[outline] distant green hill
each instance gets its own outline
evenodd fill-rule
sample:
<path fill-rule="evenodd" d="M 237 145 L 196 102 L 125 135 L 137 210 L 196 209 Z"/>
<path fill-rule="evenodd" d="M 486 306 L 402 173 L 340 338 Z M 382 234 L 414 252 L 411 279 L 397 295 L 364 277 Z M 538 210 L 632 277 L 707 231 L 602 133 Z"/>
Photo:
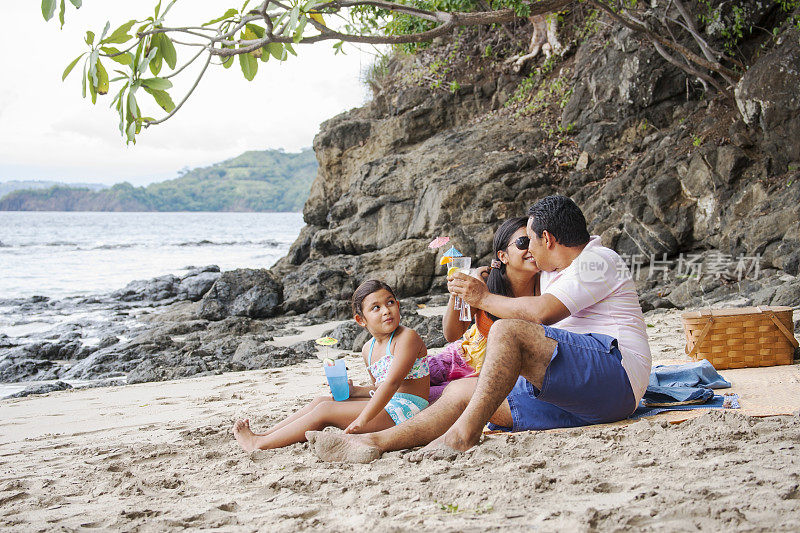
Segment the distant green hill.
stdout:
<path fill-rule="evenodd" d="M 46 189 L 13 191 L 0 199 L 0 210 L 31 211 L 301 211 L 317 171 L 317 162 L 311 148 L 298 153 L 286 153 L 280 150 L 250 151 L 232 159 L 207 167 L 194 169 L 175 179 L 142 187 L 135 187 L 128 183 L 117 184 L 109 188 L 97 191 L 86 188 L 57 185 Z"/>
<path fill-rule="evenodd" d="M 67 184 L 62 182 L 39 180 L 27 180 L 23 181 L 13 180 L 12 181 L 0 182 L 0 198 L 14 191 L 29 189 L 46 189 L 55 186 L 61 186 L 75 188 L 83 188 L 93 190 L 102 190 L 109 186 L 97 183 L 73 183 Z"/>

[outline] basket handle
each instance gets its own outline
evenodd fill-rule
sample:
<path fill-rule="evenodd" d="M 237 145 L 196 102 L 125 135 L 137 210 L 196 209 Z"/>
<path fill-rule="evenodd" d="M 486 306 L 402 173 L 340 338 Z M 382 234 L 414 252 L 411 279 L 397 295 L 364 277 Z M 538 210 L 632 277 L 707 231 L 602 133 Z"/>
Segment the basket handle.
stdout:
<path fill-rule="evenodd" d="M 685 352 L 687 353 L 690 358 L 693 358 L 695 353 L 698 349 L 703 340 L 708 333 L 714 321 L 713 316 L 709 316 L 706 324 L 697 339 L 691 347 L 688 345 L 692 342 L 689 339 L 685 348 Z"/>
<path fill-rule="evenodd" d="M 773 312 L 769 311 L 765 313 L 772 321 L 776 326 L 783 334 L 786 338 L 790 344 L 797 348 L 800 344 L 794 336 L 785 326 L 781 321 L 777 319 Z"/>

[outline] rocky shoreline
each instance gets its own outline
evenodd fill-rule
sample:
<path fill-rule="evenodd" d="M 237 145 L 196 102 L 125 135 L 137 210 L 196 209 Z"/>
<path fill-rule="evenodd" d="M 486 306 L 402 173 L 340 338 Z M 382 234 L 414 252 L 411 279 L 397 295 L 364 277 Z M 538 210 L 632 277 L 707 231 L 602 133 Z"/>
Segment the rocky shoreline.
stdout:
<path fill-rule="evenodd" d="M 136 281 L 106 296 L 52 301 L 42 297 L 1 302 L 6 309 L 16 306 L 17 312 L 30 316 L 55 312 L 80 318 L 68 320 L 47 331 L 11 337 L 0 335 L 0 383 L 38 382 L 14 396 L 43 393 L 72 387 L 67 382 L 81 382 L 77 387 L 116 385 L 168 380 L 228 372 L 289 366 L 318 355 L 318 346 L 308 340 L 288 344 L 280 341 L 308 327 L 328 322 L 333 318 L 317 310 L 302 314 L 283 310 L 272 271 L 244 269 L 221 273 L 215 265 L 192 270 L 183 277 L 163 276 L 145 281 Z M 756 280 L 733 281 L 721 276 L 693 278 L 670 284 L 647 278 L 637 281 L 644 310 L 657 321 L 658 310 L 669 308 L 692 308 L 708 306 L 792 305 L 800 299 L 800 278 L 779 271 L 767 270 Z M 421 308 L 446 304 L 446 293 L 401 299 L 405 325 L 417 329 L 430 349 L 445 345 L 439 316 L 424 316 L 418 312 Z M 334 329 L 322 332 L 340 340 L 338 348 L 352 352 L 360 350 L 369 334 L 342 313 L 335 317 L 343 321 Z M 800 331 L 800 318 L 795 323 L 795 332 Z M 699 290 L 701 297 L 690 296 Z"/>
<path fill-rule="evenodd" d="M 10 398 L 72 388 L 67 382 L 80 382 L 79 387 L 129 384 L 239 371 L 287 366 L 318 355 L 318 346 L 314 342 L 304 341 L 284 346 L 274 340 L 300 333 L 300 329 L 329 321 L 313 312 L 302 315 L 281 313 L 274 293 L 267 282 L 272 275 L 268 270 L 242 269 L 221 273 L 214 265 L 192 270 L 180 278 L 171 275 L 132 282 L 122 289 L 104 296 L 55 300 L 39 297 L 0 302 L 0 307 L 33 320 L 38 316 L 58 314 L 67 319 L 47 331 L 23 334 L 16 337 L 0 334 L 0 383 L 33 382 L 56 382 L 34 385 Z M 441 305 L 447 296 L 425 297 L 403 300 L 407 324 L 420 332 L 431 347 L 442 346 L 444 342 L 439 317 L 424 317 L 416 312 L 418 304 Z M 356 351 L 366 342 L 365 332 L 353 322 L 345 322 L 334 330 L 323 332 L 340 340 L 340 348 Z"/>

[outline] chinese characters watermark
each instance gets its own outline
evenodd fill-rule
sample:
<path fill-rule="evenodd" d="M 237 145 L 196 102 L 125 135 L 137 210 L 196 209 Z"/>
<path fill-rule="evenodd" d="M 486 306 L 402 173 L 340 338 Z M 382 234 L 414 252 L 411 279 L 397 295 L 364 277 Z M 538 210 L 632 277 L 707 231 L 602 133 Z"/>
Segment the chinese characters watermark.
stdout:
<path fill-rule="evenodd" d="M 761 269 L 761 255 L 747 256 L 741 254 L 737 257 L 716 251 L 705 256 L 698 254 L 679 254 L 678 258 L 668 259 L 666 254 L 659 256 L 652 253 L 649 257 L 643 254 L 619 254 L 621 258 L 629 270 L 634 281 L 643 279 L 643 268 L 647 267 L 647 275 L 645 279 L 662 279 L 667 282 L 671 277 L 680 278 L 699 278 L 704 275 L 715 277 L 724 277 L 731 280 L 758 279 Z M 619 264 L 618 275 L 623 275 L 623 266 Z"/>

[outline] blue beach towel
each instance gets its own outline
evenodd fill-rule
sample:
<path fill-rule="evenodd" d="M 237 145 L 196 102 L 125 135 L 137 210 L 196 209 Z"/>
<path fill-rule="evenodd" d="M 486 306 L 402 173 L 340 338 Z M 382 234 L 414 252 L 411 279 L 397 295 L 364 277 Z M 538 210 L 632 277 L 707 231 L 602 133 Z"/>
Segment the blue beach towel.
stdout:
<path fill-rule="evenodd" d="M 731 384 L 720 375 L 706 359 L 700 361 L 681 365 L 657 366 L 651 370 L 649 385 L 639 406 L 629 418 L 636 419 L 672 410 L 685 410 L 701 408 L 739 408 L 738 395 L 731 395 L 723 396 L 714 394 L 711 389 L 730 388 Z"/>

